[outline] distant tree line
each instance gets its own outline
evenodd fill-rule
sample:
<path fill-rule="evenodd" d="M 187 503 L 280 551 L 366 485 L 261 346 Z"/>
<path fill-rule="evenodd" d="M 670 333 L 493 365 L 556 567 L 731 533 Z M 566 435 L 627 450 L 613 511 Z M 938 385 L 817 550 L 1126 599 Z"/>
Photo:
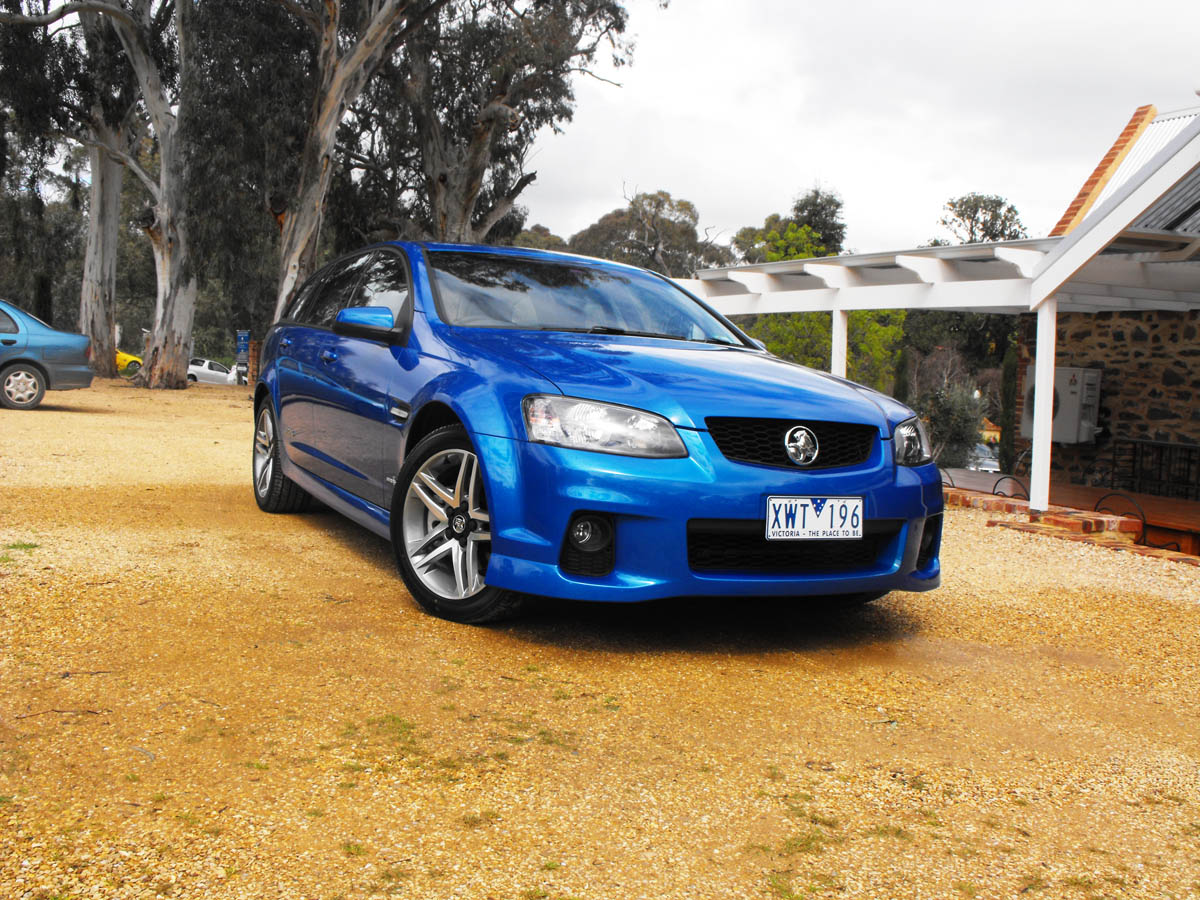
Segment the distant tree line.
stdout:
<path fill-rule="evenodd" d="M 454 240 L 511 239 L 521 228 L 520 194 L 537 176 L 524 163 L 536 132 L 568 123 L 574 113 L 573 78 L 608 54 L 617 65 L 629 61 L 625 7 L 615 0 L 71 0 L 53 8 L 48 0 L 0 0 L 0 208 L 6 240 L 0 245 L 0 288 L 57 321 L 91 335 L 98 372 L 111 375 L 118 315 L 132 301 L 142 314 L 122 317 L 126 347 L 146 355 L 138 380 L 151 387 L 185 387 L 187 356 L 194 339 L 201 349 L 216 321 L 262 333 L 301 282 L 333 253 L 364 241 L 403 237 Z M 137 325 L 149 331 L 144 347 L 129 335 Z M 70 284 L 83 285 L 72 311 Z"/>

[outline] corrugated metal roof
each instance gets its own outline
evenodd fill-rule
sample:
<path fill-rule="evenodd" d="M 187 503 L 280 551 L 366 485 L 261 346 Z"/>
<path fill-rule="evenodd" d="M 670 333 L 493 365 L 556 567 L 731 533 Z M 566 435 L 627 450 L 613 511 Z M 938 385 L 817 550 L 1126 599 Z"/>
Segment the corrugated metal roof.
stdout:
<path fill-rule="evenodd" d="M 1160 114 L 1147 128 L 1127 155 L 1092 206 L 1093 211 L 1097 210 L 1178 135 L 1200 114 L 1200 107 Z"/>
<path fill-rule="evenodd" d="M 1200 171 L 1194 171 L 1148 209 L 1134 224 L 1134 229 L 1141 229 L 1200 233 Z"/>

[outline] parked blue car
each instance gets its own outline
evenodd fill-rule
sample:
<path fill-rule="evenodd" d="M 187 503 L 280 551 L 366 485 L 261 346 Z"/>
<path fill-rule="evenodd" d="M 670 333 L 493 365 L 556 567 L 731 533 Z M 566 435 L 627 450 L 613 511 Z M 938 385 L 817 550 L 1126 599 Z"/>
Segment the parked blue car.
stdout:
<path fill-rule="evenodd" d="M 423 608 L 454 621 L 483 622 L 511 615 L 532 595 L 587 601 L 638 601 L 681 596 L 816 596 L 859 604 L 894 590 L 925 591 L 940 584 L 941 483 L 922 424 L 909 408 L 867 387 L 777 359 L 696 298 L 656 273 L 593 259 L 514 248 L 398 243 L 366 248 L 329 264 L 306 282 L 264 341 L 255 398 L 254 487 L 258 505 L 269 513 L 301 510 L 312 496 L 391 542 L 405 583 Z"/>
<path fill-rule="evenodd" d="M 33 409 L 40 404 L 47 390 L 66 390 L 88 388 L 93 376 L 90 366 L 90 337 L 57 331 L 34 316 L 9 303 L 0 300 L 0 404 L 7 408 L 21 410 Z"/>

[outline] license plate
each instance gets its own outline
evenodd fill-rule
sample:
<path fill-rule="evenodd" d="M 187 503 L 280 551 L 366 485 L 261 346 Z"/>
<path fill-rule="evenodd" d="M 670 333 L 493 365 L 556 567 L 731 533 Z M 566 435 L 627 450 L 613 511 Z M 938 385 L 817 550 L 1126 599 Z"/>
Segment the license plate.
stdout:
<path fill-rule="evenodd" d="M 818 497 L 772 496 L 767 500 L 766 540 L 845 539 L 861 539 L 863 532 L 863 499 L 859 497 Z"/>

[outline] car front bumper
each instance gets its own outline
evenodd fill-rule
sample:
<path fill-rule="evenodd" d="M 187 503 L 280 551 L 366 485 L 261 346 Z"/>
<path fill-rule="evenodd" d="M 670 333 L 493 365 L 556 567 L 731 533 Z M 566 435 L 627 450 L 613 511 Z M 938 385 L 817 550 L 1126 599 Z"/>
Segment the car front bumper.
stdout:
<path fill-rule="evenodd" d="M 931 589 L 940 585 L 940 517 L 943 510 L 940 475 L 934 465 L 905 469 L 894 464 L 891 441 L 877 442 L 872 458 L 858 468 L 809 471 L 791 470 L 726 461 L 706 431 L 679 430 L 690 455 L 677 459 L 645 459 L 566 449 L 478 434 L 471 435 L 485 464 L 493 525 L 491 558 L 486 577 L 488 584 L 528 593 L 573 600 L 626 602 L 685 596 L 800 596 Z M 730 543 L 758 540 L 764 531 L 768 496 L 862 496 L 867 529 L 877 532 L 875 550 L 845 566 L 826 560 L 767 571 L 731 563 L 725 567 L 699 566 L 689 555 L 689 528 L 729 525 Z M 569 523 L 581 511 L 609 516 L 614 527 L 615 557 L 610 573 L 593 577 L 567 573 L 560 564 Z M 778 553 L 777 541 L 766 549 Z"/>

